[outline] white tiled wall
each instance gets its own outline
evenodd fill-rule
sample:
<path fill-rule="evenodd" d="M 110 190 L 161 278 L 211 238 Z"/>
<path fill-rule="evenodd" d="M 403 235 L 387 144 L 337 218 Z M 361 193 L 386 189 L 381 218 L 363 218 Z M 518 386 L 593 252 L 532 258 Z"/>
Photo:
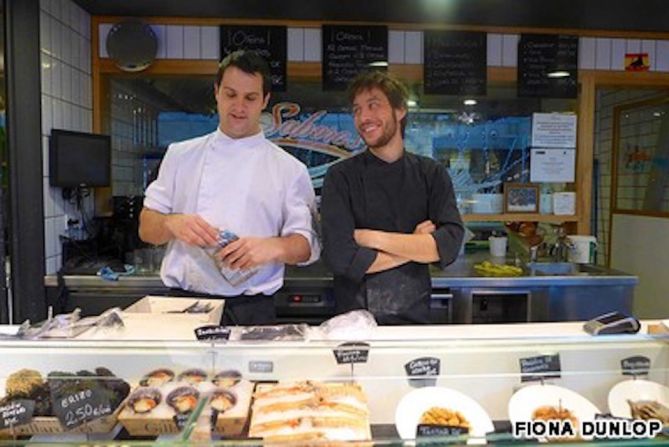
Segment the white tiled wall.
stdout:
<path fill-rule="evenodd" d="M 49 184 L 48 156 L 48 138 L 52 128 L 89 132 L 92 130 L 92 91 L 91 78 L 90 15 L 71 0 L 40 0 L 41 91 L 43 162 L 45 254 L 47 274 L 55 273 L 61 266 L 61 247 L 59 236 L 65 232 L 67 216 L 82 219 L 71 204 L 63 200 L 60 188 L 52 188 Z M 86 202 L 87 214 L 92 216 L 93 201 L 91 196 Z"/>

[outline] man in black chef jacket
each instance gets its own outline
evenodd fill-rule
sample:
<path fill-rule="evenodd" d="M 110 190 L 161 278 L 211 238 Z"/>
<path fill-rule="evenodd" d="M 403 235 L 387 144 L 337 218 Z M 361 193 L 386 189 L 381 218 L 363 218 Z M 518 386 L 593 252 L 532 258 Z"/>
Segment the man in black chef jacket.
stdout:
<path fill-rule="evenodd" d="M 406 122 L 408 94 L 405 85 L 387 73 L 369 72 L 358 76 L 348 88 L 355 126 L 368 149 L 331 167 L 324 181 L 321 210 L 325 261 L 334 273 L 335 295 L 338 313 L 361 308 L 370 310 L 380 324 L 411 324 L 428 323 L 431 282 L 428 265 L 437 262 L 442 269 L 457 257 L 464 231 L 456 203 L 451 180 L 445 168 L 434 160 L 407 152 L 404 148 L 403 137 Z"/>

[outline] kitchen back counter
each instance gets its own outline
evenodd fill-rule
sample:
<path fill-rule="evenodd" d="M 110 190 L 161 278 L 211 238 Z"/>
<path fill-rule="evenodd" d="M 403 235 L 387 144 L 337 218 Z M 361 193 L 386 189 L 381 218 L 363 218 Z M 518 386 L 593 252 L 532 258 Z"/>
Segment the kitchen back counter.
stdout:
<path fill-rule="evenodd" d="M 508 277 L 485 277 L 476 272 L 474 265 L 488 259 L 487 253 L 460 257 L 444 271 L 431 267 L 433 291 L 432 297 L 433 323 L 486 323 L 540 321 L 565 321 L 584 320 L 609 311 L 631 312 L 635 286 L 639 282 L 636 276 L 594 265 L 584 265 L 565 263 L 540 262 L 524 266 L 522 276 Z M 96 313 L 111 306 L 125 307 L 144 295 L 169 295 L 169 289 L 164 286 L 158 274 L 123 276 L 116 281 L 108 281 L 94 275 L 76 275 L 63 277 L 70 299 L 64 300 L 55 275 L 45 276 L 50 304 L 58 303 L 67 310 L 79 306 L 87 313 Z M 277 313 L 284 322 L 298 320 L 315 323 L 334 315 L 334 299 L 332 291 L 332 275 L 321 262 L 307 267 L 291 267 L 287 269 L 284 286 L 276 295 Z"/>

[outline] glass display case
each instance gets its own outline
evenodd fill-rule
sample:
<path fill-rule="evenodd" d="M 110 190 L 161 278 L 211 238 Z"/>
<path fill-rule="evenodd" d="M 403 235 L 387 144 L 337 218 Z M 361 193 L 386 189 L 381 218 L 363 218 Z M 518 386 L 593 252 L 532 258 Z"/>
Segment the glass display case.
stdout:
<path fill-rule="evenodd" d="M 639 444 L 640 440 L 621 432 L 614 437 L 613 421 L 620 430 L 631 429 L 632 416 L 657 444 L 669 404 L 667 339 L 661 335 L 632 335 L 586 336 L 580 323 L 549 323 L 540 324 L 402 327 L 378 327 L 360 337 L 352 330 L 342 332 L 347 340 L 323 340 L 315 330 L 269 329 L 242 330 L 242 335 L 214 341 L 98 340 L 0 341 L 0 388 L 5 396 L 0 411 L 0 445 L 84 443 L 111 445 L 139 445 L 161 441 L 176 443 L 204 442 L 219 445 L 258 445 L 264 442 L 274 445 L 332 445 L 332 441 L 366 445 L 413 445 L 417 436 L 445 444 L 484 443 L 533 444 L 538 439 L 559 440 L 557 432 L 537 432 L 533 422 L 549 419 L 568 422 L 574 428 L 577 442 L 592 439 L 583 431 L 593 429 L 595 420 L 610 424 L 598 432 L 601 442 Z M 662 420 L 658 427 L 641 420 Z"/>

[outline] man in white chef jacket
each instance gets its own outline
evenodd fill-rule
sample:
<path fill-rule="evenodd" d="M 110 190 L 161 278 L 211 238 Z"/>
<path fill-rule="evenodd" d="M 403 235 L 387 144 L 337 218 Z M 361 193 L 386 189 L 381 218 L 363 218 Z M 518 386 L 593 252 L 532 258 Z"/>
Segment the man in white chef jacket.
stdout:
<path fill-rule="evenodd" d="M 284 264 L 310 264 L 319 258 L 320 248 L 312 217 L 315 212 L 315 196 L 307 170 L 304 164 L 265 138 L 260 125 L 261 112 L 268 104 L 271 84 L 269 69 L 265 60 L 254 52 L 236 50 L 220 63 L 214 87 L 220 126 L 210 134 L 170 145 L 162 162 L 157 179 L 147 187 L 138 233 L 143 241 L 157 245 L 168 244 L 161 268 L 161 277 L 166 286 L 197 295 L 210 295 L 226 298 L 222 324 L 270 324 L 275 322 L 273 294 L 283 285 Z M 220 268 L 256 272 L 242 283 L 227 281 Z M 220 250 L 217 239 L 220 230 L 228 230 L 240 238 Z"/>

